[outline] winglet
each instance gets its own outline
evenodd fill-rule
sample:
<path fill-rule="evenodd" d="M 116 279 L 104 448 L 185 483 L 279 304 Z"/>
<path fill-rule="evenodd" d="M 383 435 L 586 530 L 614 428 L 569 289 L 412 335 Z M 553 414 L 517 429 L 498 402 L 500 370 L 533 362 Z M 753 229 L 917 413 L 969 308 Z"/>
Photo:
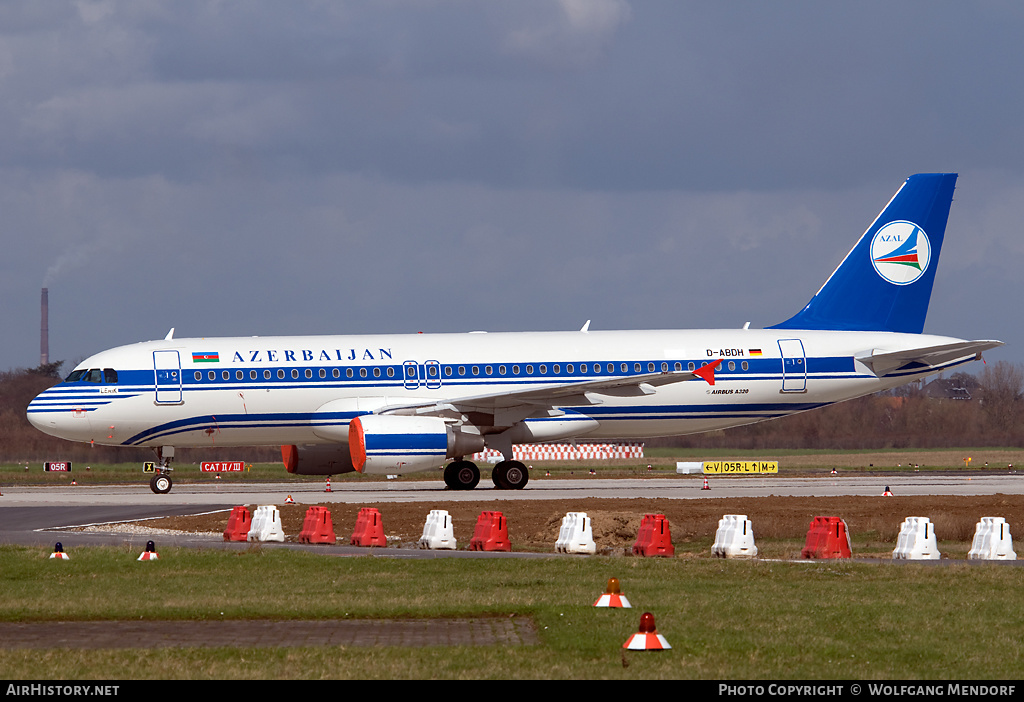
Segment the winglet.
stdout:
<path fill-rule="evenodd" d="M 704 379 L 709 384 L 713 386 L 715 385 L 714 371 L 721 363 L 721 358 L 706 365 L 696 369 L 692 372 L 696 375 Z"/>

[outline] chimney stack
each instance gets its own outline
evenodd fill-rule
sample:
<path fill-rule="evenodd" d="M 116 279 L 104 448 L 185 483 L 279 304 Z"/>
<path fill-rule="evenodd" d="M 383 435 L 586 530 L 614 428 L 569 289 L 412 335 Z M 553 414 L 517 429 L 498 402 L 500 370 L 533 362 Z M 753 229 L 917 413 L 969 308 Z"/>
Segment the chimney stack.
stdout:
<path fill-rule="evenodd" d="M 41 354 L 40 361 L 41 366 L 49 363 L 48 342 L 48 289 L 44 287 L 41 294 L 41 341 L 40 350 Z"/>

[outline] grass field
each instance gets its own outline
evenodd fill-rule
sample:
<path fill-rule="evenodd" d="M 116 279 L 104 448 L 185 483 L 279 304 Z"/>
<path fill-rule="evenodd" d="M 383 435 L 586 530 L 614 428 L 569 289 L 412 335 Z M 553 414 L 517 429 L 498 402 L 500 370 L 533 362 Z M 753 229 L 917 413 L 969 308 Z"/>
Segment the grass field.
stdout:
<path fill-rule="evenodd" d="M 370 618 L 484 616 L 527 616 L 537 624 L 540 646 L 397 648 L 212 648 L 36 651 L 0 650 L 0 669 L 8 679 L 281 679 L 349 678 L 636 679 L 679 678 L 722 679 L 1019 679 L 1024 646 L 1024 569 L 995 564 L 943 565 L 837 562 L 796 563 L 640 558 L 567 558 L 478 561 L 447 559 L 415 561 L 370 557 L 338 558 L 281 549 L 254 548 L 246 551 L 162 549 L 159 562 L 137 563 L 137 548 L 79 548 L 69 562 L 49 561 L 46 549 L 0 546 L 0 621 Z M 621 646 L 637 627 L 643 611 L 650 611 L 673 650 L 659 653 L 624 652 Z M 618 577 L 634 608 L 616 611 L 591 607 L 610 577 Z"/>

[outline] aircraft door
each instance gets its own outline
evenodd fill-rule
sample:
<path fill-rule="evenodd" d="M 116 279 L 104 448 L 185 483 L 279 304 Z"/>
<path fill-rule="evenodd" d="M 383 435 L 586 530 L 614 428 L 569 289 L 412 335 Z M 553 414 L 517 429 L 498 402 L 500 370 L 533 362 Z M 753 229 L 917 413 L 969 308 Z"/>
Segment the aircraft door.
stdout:
<path fill-rule="evenodd" d="M 162 350 L 153 352 L 155 379 L 155 404 L 179 404 L 183 403 L 181 373 L 179 352 L 175 350 Z"/>
<path fill-rule="evenodd" d="M 426 386 L 430 389 L 437 389 L 441 387 L 441 371 L 440 364 L 435 360 L 427 360 L 424 365 L 424 371 Z"/>
<path fill-rule="evenodd" d="M 421 386 L 425 386 L 430 389 L 437 389 L 441 387 L 441 368 L 439 362 L 435 360 L 429 360 L 422 364 L 412 360 L 403 362 L 403 375 L 405 389 L 414 390 Z"/>
<path fill-rule="evenodd" d="M 782 359 L 783 384 L 781 392 L 785 393 L 792 392 L 806 392 L 806 383 L 807 377 L 805 351 L 800 339 L 783 339 L 778 341 Z"/>
<path fill-rule="evenodd" d="M 407 390 L 414 390 L 418 388 L 420 384 L 420 378 L 419 365 L 416 361 L 408 360 L 403 363 L 404 385 Z"/>

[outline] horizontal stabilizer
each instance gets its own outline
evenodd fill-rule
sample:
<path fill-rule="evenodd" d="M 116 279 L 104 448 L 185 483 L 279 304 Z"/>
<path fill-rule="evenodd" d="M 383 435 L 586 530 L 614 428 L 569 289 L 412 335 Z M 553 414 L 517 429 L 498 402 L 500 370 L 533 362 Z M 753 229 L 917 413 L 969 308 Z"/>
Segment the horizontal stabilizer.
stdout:
<path fill-rule="evenodd" d="M 878 349 L 874 349 L 856 356 L 857 361 L 869 367 L 876 376 L 881 377 L 892 371 L 912 363 L 930 367 L 936 367 L 957 360 L 979 355 L 983 352 L 1002 345 L 1002 341 L 986 340 L 978 340 L 891 352 Z"/>

